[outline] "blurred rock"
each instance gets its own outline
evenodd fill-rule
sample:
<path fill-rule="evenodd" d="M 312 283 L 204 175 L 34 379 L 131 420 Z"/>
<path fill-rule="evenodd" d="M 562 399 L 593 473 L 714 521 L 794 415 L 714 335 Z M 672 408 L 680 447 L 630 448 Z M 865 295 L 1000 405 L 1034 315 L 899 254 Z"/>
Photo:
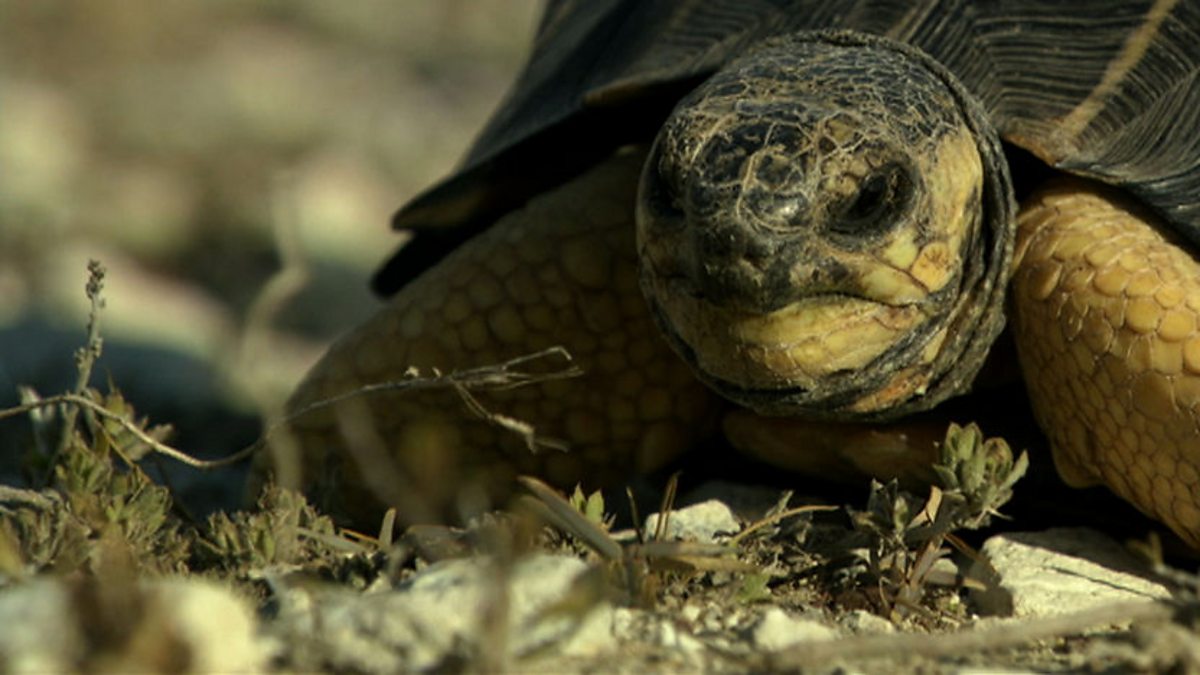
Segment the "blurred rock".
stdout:
<path fill-rule="evenodd" d="M 368 0 L 344 3 L 306 0 L 171 2 L 142 5 L 105 0 L 83 3 L 48 0 L 35 3 L 5 3 L 0 28 L 0 336 L 0 400 L 13 400 L 15 384 L 29 384 L 44 394 L 56 393 L 73 380 L 72 352 L 81 342 L 88 304 L 82 292 L 86 259 L 98 258 L 109 267 L 103 330 L 110 351 L 94 382 L 103 385 L 107 367 L 117 385 L 158 421 L 202 432 L 242 425 L 241 416 L 277 405 L 329 341 L 378 307 L 366 284 L 372 271 L 403 239 L 388 227 L 392 211 L 452 168 L 505 90 L 527 51 L 540 0 L 451 0 L 429 4 Z M 292 248 L 307 262 L 307 285 L 269 317 L 254 316 L 256 303 Z M 200 443 L 218 455 L 233 451 L 228 439 L 204 432 Z"/>
<path fill-rule="evenodd" d="M 0 657 L 0 670 L 16 673 L 83 672 L 174 672 L 183 673 L 260 672 L 265 668 L 272 649 L 256 636 L 256 620 L 247 604 L 224 587 L 199 579 L 167 579 L 143 582 L 118 594 L 111 588 L 104 590 L 95 581 L 68 581 L 46 578 L 0 591 Z"/>
<path fill-rule="evenodd" d="M 1083 528 L 1054 528 L 1040 532 L 1021 532 L 998 535 L 987 540 L 981 550 L 981 561 L 975 564 L 969 576 L 989 582 L 989 590 L 973 593 L 972 597 L 982 614 L 1018 618 L 1044 616 L 1079 611 L 1111 602 L 1168 598 L 1170 594 L 1166 586 L 1150 579 L 1140 562 L 1109 537 L 1094 530 Z"/>
<path fill-rule="evenodd" d="M 713 543 L 720 534 L 731 535 L 736 533 L 742 528 L 730 508 L 720 500 L 713 499 L 671 511 L 664 537 L 669 540 L 675 539 L 705 543 Z M 655 513 L 647 517 L 643 531 L 647 533 L 653 533 L 657 531 L 661 514 Z"/>
<path fill-rule="evenodd" d="M 882 617 L 864 610 L 856 609 L 847 612 L 839 618 L 839 624 L 846 629 L 856 634 L 863 633 L 896 633 L 896 625 Z"/>
<path fill-rule="evenodd" d="M 818 621 L 796 617 L 777 607 L 771 607 L 766 610 L 753 630 L 753 641 L 757 648 L 769 651 L 777 651 L 792 647 L 802 642 L 832 640 L 839 636 L 838 631 Z"/>
<path fill-rule="evenodd" d="M 323 670 L 380 673 L 448 668 L 449 664 L 479 661 L 532 666 L 539 651 L 545 649 L 556 658 L 592 655 L 616 648 L 611 630 L 612 608 L 607 602 L 581 605 L 570 600 L 579 591 L 574 586 L 587 566 L 576 558 L 539 554 L 518 560 L 509 572 L 496 569 L 493 559 L 477 558 L 446 561 L 429 567 L 401 589 L 362 595 L 345 591 L 292 589 L 286 593 L 280 615 L 268 629 L 289 646 L 288 666 L 302 670 Z"/>

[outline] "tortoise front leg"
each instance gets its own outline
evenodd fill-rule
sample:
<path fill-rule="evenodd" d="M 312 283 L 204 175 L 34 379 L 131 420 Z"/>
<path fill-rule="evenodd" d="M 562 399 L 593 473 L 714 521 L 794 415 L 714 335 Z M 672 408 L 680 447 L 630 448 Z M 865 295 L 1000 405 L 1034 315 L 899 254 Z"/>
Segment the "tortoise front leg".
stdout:
<path fill-rule="evenodd" d="M 1046 187 L 1024 204 L 1019 219 L 1018 249 L 1011 298 L 1018 352 L 1037 419 L 1049 437 L 1056 465 L 1064 480 L 1077 487 L 1102 483 L 1148 514 L 1164 522 L 1193 546 L 1200 546 L 1200 321 L 1200 263 L 1175 244 L 1176 238 L 1146 212 L 1113 191 L 1081 180 L 1063 180 Z"/>
<path fill-rule="evenodd" d="M 705 390 L 659 336 L 640 293 L 635 260 L 633 204 L 643 154 L 628 151 L 508 215 L 400 291 L 374 317 L 339 340 L 300 385 L 288 404 L 300 457 L 300 483 L 307 491 L 358 523 L 373 526 L 382 505 L 398 506 L 405 522 L 457 520 L 477 510 L 499 505 L 517 473 L 531 473 L 568 489 L 578 481 L 593 487 L 657 468 L 714 430 L 715 396 Z M 496 364 L 555 346 L 565 347 L 583 376 L 473 395 L 486 411 L 532 425 L 539 437 L 563 440 L 568 449 L 529 448 L 521 435 L 472 413 L 453 389 L 363 393 L 331 405 L 321 403 L 369 385 L 403 380 L 408 370 L 451 372 Z"/>

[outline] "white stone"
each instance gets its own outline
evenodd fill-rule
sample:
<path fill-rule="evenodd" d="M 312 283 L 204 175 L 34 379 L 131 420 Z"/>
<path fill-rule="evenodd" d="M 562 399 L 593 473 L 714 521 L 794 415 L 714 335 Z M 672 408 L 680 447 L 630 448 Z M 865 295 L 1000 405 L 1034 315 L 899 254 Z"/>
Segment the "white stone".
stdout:
<path fill-rule="evenodd" d="M 73 620 L 68 592 L 62 584 L 49 578 L 6 589 L 0 593 L 0 640 L 0 669 L 13 673 L 69 672 L 83 655 L 83 637 L 77 622 Z"/>
<path fill-rule="evenodd" d="M 982 667 L 971 667 L 949 671 L 955 675 L 1038 675 L 1037 671 L 1022 669 L 994 668 Z"/>
<path fill-rule="evenodd" d="M 1107 536 L 1087 528 L 1057 528 L 1039 532 L 1008 533 L 990 538 L 981 549 L 982 557 L 992 567 L 976 562 L 970 576 L 988 583 L 990 589 L 973 593 L 972 598 L 982 615 L 1031 617 L 1052 615 L 1076 611 L 1112 602 L 1169 597 L 1170 593 L 1164 585 L 1136 573 L 1142 568 L 1136 558 Z"/>
<path fill-rule="evenodd" d="M 659 619 L 658 628 L 659 643 L 662 647 L 681 654 L 698 654 L 703 652 L 705 648 L 704 644 L 680 626 L 668 620 Z"/>
<path fill-rule="evenodd" d="M 680 618 L 687 623 L 694 623 L 701 617 L 702 609 L 698 604 L 686 604 L 680 611 Z"/>
<path fill-rule="evenodd" d="M 740 530 L 740 525 L 730 508 L 723 502 L 713 499 L 672 511 L 667 524 L 666 538 L 705 543 L 714 543 L 718 534 L 734 534 Z M 646 517 L 644 532 L 652 534 L 656 531 L 660 515 L 656 513 Z"/>
<path fill-rule="evenodd" d="M 176 578 L 143 583 L 150 607 L 144 623 L 160 623 L 156 628 L 167 631 L 188 646 L 191 671 L 199 673 L 232 672 L 251 672 L 263 669 L 271 646 L 257 637 L 257 622 L 249 605 L 227 588 L 196 578 Z"/>
<path fill-rule="evenodd" d="M 778 607 L 769 607 L 753 629 L 752 638 L 756 648 L 772 651 L 779 651 L 803 642 L 811 641 L 830 640 L 839 636 L 838 631 L 818 621 L 794 617 Z"/>
<path fill-rule="evenodd" d="M 839 623 L 845 628 L 854 633 L 880 634 L 885 633 L 894 633 L 897 629 L 892 622 L 882 617 L 862 609 L 857 609 L 848 612 L 839 619 Z"/>
<path fill-rule="evenodd" d="M 582 606 L 569 597 L 575 581 L 588 567 L 577 558 L 544 554 L 520 559 L 506 572 L 496 569 L 491 558 L 456 559 L 432 565 L 399 590 L 364 595 L 334 590 L 306 611 L 301 603 L 288 604 L 294 610 L 281 613 L 277 629 L 294 648 L 308 651 L 293 654 L 297 668 L 327 665 L 336 670 L 387 672 L 435 668 L 448 657 L 468 649 L 487 649 L 490 637 L 499 635 L 505 661 L 516 660 L 548 647 L 556 656 L 587 656 L 613 649 L 612 607 L 604 600 Z M 507 593 L 501 593 L 502 583 L 507 583 Z"/>
<path fill-rule="evenodd" d="M 137 621 L 127 627 L 133 634 L 122 644 L 88 644 L 81 623 L 84 611 L 97 611 L 96 607 L 75 604 L 80 596 L 67 583 L 53 579 L 43 579 L 0 591 L 0 671 L 18 673 L 69 672 L 101 665 L 92 660 L 101 655 L 104 669 L 153 672 L 164 665 L 150 659 L 175 657 L 160 650 L 149 649 L 145 646 L 166 638 L 181 650 L 183 672 L 256 672 L 264 669 L 270 654 L 269 642 L 257 638 L 255 617 L 247 604 L 228 589 L 205 580 L 177 578 L 143 582 L 130 592 L 140 593 L 139 612 L 131 617 Z"/>

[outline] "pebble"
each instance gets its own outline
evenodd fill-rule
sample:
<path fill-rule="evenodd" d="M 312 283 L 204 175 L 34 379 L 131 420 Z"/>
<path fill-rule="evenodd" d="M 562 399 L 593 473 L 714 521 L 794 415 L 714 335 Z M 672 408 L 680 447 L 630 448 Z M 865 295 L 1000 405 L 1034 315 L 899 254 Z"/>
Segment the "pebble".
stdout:
<path fill-rule="evenodd" d="M 803 642 L 813 641 L 830 640 L 840 636 L 837 631 L 821 622 L 795 617 L 778 607 L 770 607 L 763 613 L 762 617 L 753 629 L 752 638 L 755 646 L 760 649 L 771 651 L 779 651 Z"/>
<path fill-rule="evenodd" d="M 197 578 L 171 578 L 142 582 L 119 594 L 97 587 L 95 581 L 71 582 L 47 577 L 0 591 L 0 671 L 15 673 L 76 672 L 82 665 L 111 672 L 179 672 L 183 673 L 258 672 L 264 670 L 277 643 L 257 637 L 255 616 L 245 601 L 223 586 Z"/>
<path fill-rule="evenodd" d="M 505 575 L 490 558 L 448 560 L 432 565 L 400 589 L 365 595 L 334 590 L 312 603 L 300 598 L 289 600 L 271 630 L 293 646 L 291 666 L 302 670 L 327 668 L 373 673 L 434 669 L 459 657 L 483 654 L 504 664 L 514 664 L 546 647 L 557 656 L 587 656 L 614 649 L 611 605 L 588 595 L 588 584 L 575 585 L 588 566 L 575 557 L 541 554 L 519 559 Z M 288 593 L 303 594 L 312 592 L 298 587 Z M 497 590 L 506 581 L 507 594 Z"/>
<path fill-rule="evenodd" d="M 1088 528 L 1055 528 L 1040 532 L 1023 532 L 998 535 L 987 540 L 981 550 L 986 565 L 976 562 L 970 576 L 990 582 L 988 590 L 973 593 L 972 598 L 982 615 L 1022 618 L 1053 615 L 1082 610 L 1111 602 L 1170 597 L 1167 587 L 1138 572 L 1142 567 L 1138 560 L 1108 536 Z"/>
<path fill-rule="evenodd" d="M 671 511 L 667 525 L 666 538 L 671 539 L 704 543 L 715 543 L 717 536 L 723 534 L 734 534 L 742 528 L 730 508 L 723 502 L 713 499 Z M 660 514 L 656 513 L 646 517 L 644 531 L 650 533 L 656 532 Z"/>

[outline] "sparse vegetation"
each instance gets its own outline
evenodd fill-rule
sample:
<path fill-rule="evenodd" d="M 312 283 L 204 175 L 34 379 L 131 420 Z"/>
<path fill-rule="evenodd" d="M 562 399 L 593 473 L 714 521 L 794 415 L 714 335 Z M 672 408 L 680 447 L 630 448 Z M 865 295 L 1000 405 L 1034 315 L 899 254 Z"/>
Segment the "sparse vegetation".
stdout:
<path fill-rule="evenodd" d="M 876 602 L 883 615 L 897 617 L 921 608 L 927 584 L 934 583 L 946 586 L 958 585 L 953 567 L 938 566 L 952 552 L 947 543 L 962 549 L 967 548 L 954 533 L 960 530 L 971 530 L 987 525 L 1012 496 L 1012 488 L 1028 469 L 1028 456 L 1023 451 L 1016 459 L 1004 439 L 986 438 L 974 423 L 964 427 L 951 424 L 941 445 L 939 461 L 933 467 L 941 486 L 931 486 L 928 496 L 922 499 L 901 490 L 895 479 L 886 485 L 873 481 L 866 510 L 851 512 L 854 529 L 868 536 L 867 555 L 869 577 L 877 586 Z"/>
<path fill-rule="evenodd" d="M 79 379 L 73 393 L 43 399 L 30 391 L 24 405 L 0 412 L 0 418 L 28 412 L 39 438 L 56 437 L 54 445 L 35 445 L 25 457 L 32 488 L 4 487 L 0 497 L 0 549 L 8 583 L 44 572 L 97 574 L 96 565 L 120 559 L 133 576 L 206 571 L 237 580 L 269 565 L 282 566 L 327 561 L 333 550 L 342 555 L 354 547 L 331 544 L 336 532 L 331 521 L 315 513 L 301 496 L 272 488 L 266 490 L 254 513 L 216 514 L 205 524 L 195 522 L 175 504 L 169 489 L 150 480 L 140 464 L 165 446 L 171 427 L 152 424 L 137 413 L 112 382 L 106 394 L 90 386 L 91 373 L 103 353 L 103 340 L 99 329 L 103 300 L 104 267 L 92 261 L 86 291 L 92 305 L 87 343 L 75 353 Z M 172 457 L 183 454 L 168 448 Z"/>
<path fill-rule="evenodd" d="M 1113 619 L 1113 613 L 1021 627 L 1025 632 L 934 633 L 965 619 L 961 582 L 945 564 L 966 550 L 954 532 L 983 524 L 1001 509 L 1027 462 L 972 427 L 948 431 L 935 489 L 915 497 L 890 484 L 873 486 L 863 510 L 795 504 L 790 493 L 739 532 L 714 544 L 662 540 L 661 533 L 621 533 L 611 513 L 615 496 L 577 491 L 567 500 L 538 488 L 537 507 L 554 529 L 518 514 L 483 517 L 467 528 L 413 528 L 394 538 L 387 518 L 376 538 L 344 532 L 299 494 L 267 486 L 251 509 L 193 518 L 172 485 L 151 481 L 147 469 L 166 456 L 204 466 L 176 448 L 181 420 L 156 413 L 104 365 L 118 339 L 104 296 L 125 307 L 121 327 L 169 334 L 173 350 L 212 354 L 234 342 L 277 258 L 268 233 L 281 213 L 292 218 L 323 282 L 317 303 L 329 311 L 282 314 L 291 331 L 272 360 L 254 369 L 277 398 L 318 345 L 288 341 L 328 336 L 371 304 L 359 278 L 346 293 L 346 267 L 363 277 L 396 238 L 383 227 L 390 210 L 450 166 L 504 88 L 498 62 L 516 68 L 528 41 L 509 28 L 522 22 L 510 0 L 489 3 L 491 14 L 450 1 L 411 11 L 406 3 L 289 0 L 250 4 L 224 1 L 121 7 L 103 2 L 88 9 L 50 3 L 15 4 L 0 29 L 0 96 L 6 103 L 0 130 L 0 296 L 0 318 L 6 321 L 39 302 L 75 330 L 88 321 L 70 384 L 21 389 L 20 404 L 0 412 L 0 426 L 29 428 L 28 441 L 3 451 L 20 458 L 21 485 L 0 485 L 0 595 L 46 582 L 64 584 L 82 603 L 90 650 L 76 664 L 80 670 L 116 670 L 121 649 L 158 652 L 158 671 L 181 669 L 179 638 L 157 624 L 137 583 L 167 577 L 210 578 L 256 603 L 262 625 L 269 625 L 290 590 L 314 588 L 312 604 L 329 595 L 399 594 L 418 571 L 461 557 L 494 559 L 496 588 L 521 554 L 542 551 L 582 556 L 593 565 L 544 616 L 579 618 L 598 605 L 616 602 L 673 627 L 674 635 L 740 634 L 766 606 L 830 619 L 863 607 L 903 626 L 907 632 L 826 643 L 771 659 L 706 644 L 707 654 L 728 670 L 827 668 L 838 660 L 924 654 L 952 665 L 965 654 L 1017 644 L 1020 650 L 993 662 L 1039 668 L 1122 664 L 1150 671 L 1194 667 L 1195 578 L 1179 573 L 1180 605 L 1142 605 L 1117 617 L 1158 622 L 1133 638 L 1102 641 L 1108 652 L 1073 660 L 1090 643 L 1080 640 L 1050 650 L 1031 644 Z M 84 304 L 73 276 L 83 265 L 68 253 L 96 247 L 139 276 L 125 288 L 155 292 L 134 298 L 112 293 L 123 277 L 92 265 Z M 637 670 L 672 666 L 665 637 L 579 668 Z M 498 670 L 503 658 L 459 645 L 442 669 Z M 537 445 L 554 442 L 518 420 L 492 416 L 480 407 L 476 411 Z M 425 374 L 424 386 L 460 386 L 467 406 L 473 402 L 460 374 Z M 320 110 L 331 93 L 344 99 L 338 111 Z M 271 665 L 299 671 L 286 652 Z M 164 309 L 190 307 L 182 320 Z M 488 17 L 502 16 L 501 38 Z M 489 378 L 506 365 L 473 374 Z"/>
<path fill-rule="evenodd" d="M 935 472 L 942 482 L 921 499 L 900 490 L 896 483 L 873 484 L 865 510 L 840 513 L 830 506 L 791 506 L 788 492 L 756 522 L 714 544 L 664 539 L 674 505 L 674 479 L 667 488 L 655 533 L 616 534 L 602 494 L 578 490 L 567 499 L 533 478 L 522 481 L 532 494 L 525 507 L 555 529 L 540 529 L 522 514 L 483 518 L 463 533 L 444 528 L 415 528 L 393 543 L 389 518 L 376 539 L 343 532 L 297 494 L 267 485 L 254 509 L 193 520 L 175 502 L 170 489 L 150 481 L 141 465 L 157 455 L 184 456 L 168 445 L 170 429 L 139 416 L 112 382 L 105 393 L 91 387 L 91 372 L 104 351 L 100 327 L 104 271 L 93 263 L 87 289 L 93 308 L 87 342 L 77 355 L 78 384 L 67 394 L 42 398 L 30 390 L 23 405 L 0 412 L 0 417 L 29 416 L 39 440 L 27 455 L 28 475 L 46 479 L 30 489 L 0 487 L 0 590 L 49 572 L 91 580 L 97 589 L 163 575 L 201 575 L 233 584 L 264 608 L 296 578 L 322 579 L 352 591 L 384 584 L 391 587 L 421 567 L 448 557 L 483 555 L 501 560 L 501 574 L 522 551 L 568 549 L 595 561 L 591 573 L 580 575 L 565 596 L 544 612 L 580 623 L 591 609 L 609 601 L 660 613 L 698 600 L 715 612 L 732 614 L 763 603 L 816 608 L 836 614 L 861 606 L 855 597 L 886 618 L 915 629 L 952 626 L 967 620 L 959 595 L 964 583 L 948 563 L 953 552 L 968 550 L 954 532 L 982 526 L 999 513 L 1028 465 L 1024 452 L 1017 458 L 1000 439 L 986 439 L 974 425 L 948 429 Z M 136 645 L 137 616 L 123 614 L 120 631 L 100 630 L 98 639 Z M 112 592 L 98 592 L 96 602 L 122 604 Z M 459 376 L 438 374 L 431 382 L 461 383 Z M 494 653 L 480 663 L 503 663 Z M 1038 630 L 1069 630 L 1055 624 Z M 1139 663 L 1136 649 L 1125 656 Z M 96 654 L 113 652 L 110 644 Z"/>

